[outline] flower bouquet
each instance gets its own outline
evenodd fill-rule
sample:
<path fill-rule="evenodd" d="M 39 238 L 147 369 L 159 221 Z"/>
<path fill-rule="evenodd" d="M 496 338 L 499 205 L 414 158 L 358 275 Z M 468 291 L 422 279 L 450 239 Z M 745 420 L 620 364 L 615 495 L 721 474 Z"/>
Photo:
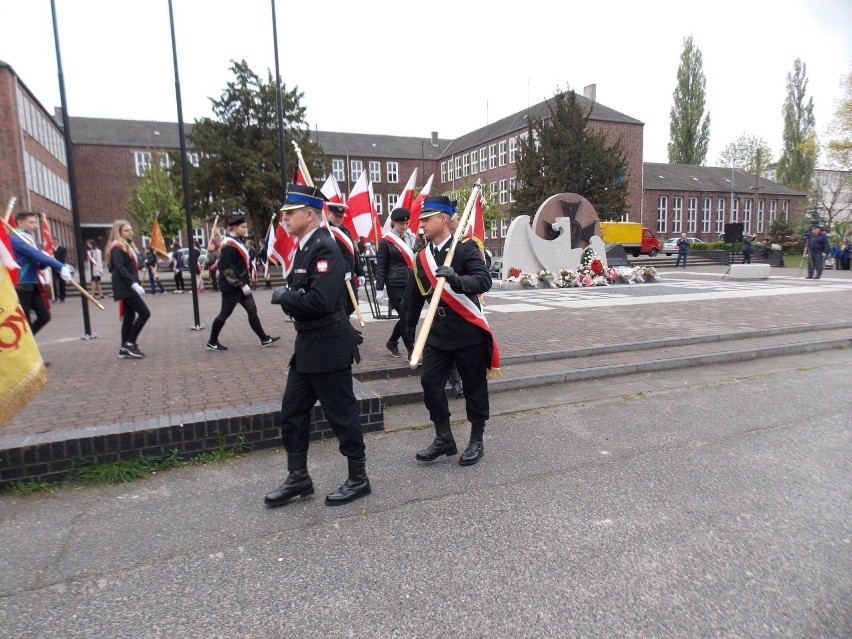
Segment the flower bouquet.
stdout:
<path fill-rule="evenodd" d="M 643 278 L 647 281 L 658 281 L 658 273 L 656 269 L 652 266 L 641 267 Z"/>
<path fill-rule="evenodd" d="M 544 269 L 539 272 L 537 276 L 539 282 L 542 287 L 551 288 L 556 287 L 556 279 L 555 274 L 545 269 Z"/>
<path fill-rule="evenodd" d="M 520 273 L 519 280 L 522 285 L 532 288 L 536 288 L 539 283 L 539 279 L 537 274 L 533 273 Z"/>
<path fill-rule="evenodd" d="M 562 269 L 559 273 L 559 278 L 555 281 L 558 288 L 565 288 L 577 286 L 577 274 L 575 271 L 568 269 Z"/>

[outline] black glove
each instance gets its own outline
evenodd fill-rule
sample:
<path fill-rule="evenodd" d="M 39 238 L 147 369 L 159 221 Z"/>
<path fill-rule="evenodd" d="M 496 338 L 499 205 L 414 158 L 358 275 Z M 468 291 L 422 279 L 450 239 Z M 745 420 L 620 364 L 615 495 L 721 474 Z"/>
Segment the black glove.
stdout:
<path fill-rule="evenodd" d="M 353 327 L 353 329 L 355 336 L 355 340 L 357 345 L 362 345 L 364 340 L 363 337 L 363 333 Z"/>
<path fill-rule="evenodd" d="M 435 272 L 436 277 L 444 277 L 453 290 L 460 292 L 462 287 L 460 279 L 451 266 L 443 265 L 438 268 Z"/>
<path fill-rule="evenodd" d="M 276 288 L 273 292 L 271 300 L 271 304 L 280 305 L 282 302 L 284 296 L 288 290 L 287 286 L 282 286 Z"/>

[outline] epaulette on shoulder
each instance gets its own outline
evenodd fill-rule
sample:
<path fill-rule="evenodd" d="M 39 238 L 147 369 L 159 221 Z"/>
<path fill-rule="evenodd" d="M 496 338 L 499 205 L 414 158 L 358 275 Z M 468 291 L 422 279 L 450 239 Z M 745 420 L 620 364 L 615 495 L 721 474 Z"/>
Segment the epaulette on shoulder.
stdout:
<path fill-rule="evenodd" d="M 484 244 L 478 237 L 474 237 L 472 238 L 474 242 L 478 247 L 481 252 L 485 251 Z"/>

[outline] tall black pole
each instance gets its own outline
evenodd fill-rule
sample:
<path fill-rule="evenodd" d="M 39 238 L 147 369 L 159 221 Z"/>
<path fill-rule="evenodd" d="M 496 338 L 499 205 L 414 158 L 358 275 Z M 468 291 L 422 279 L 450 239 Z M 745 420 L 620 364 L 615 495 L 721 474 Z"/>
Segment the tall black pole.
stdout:
<path fill-rule="evenodd" d="M 57 62 L 58 76 L 63 122 L 64 136 L 71 202 L 72 222 L 74 229 L 79 279 L 81 285 L 85 290 L 86 286 L 84 263 L 86 263 L 79 217 L 75 174 L 73 161 L 72 140 L 69 121 L 59 41 L 55 4 L 55 0 L 51 0 L 51 7 Z M 81 295 L 84 330 L 83 339 L 87 340 L 96 337 L 91 330 L 87 299 Z"/>
<path fill-rule="evenodd" d="M 278 126 L 279 147 L 281 174 L 282 180 L 281 201 L 283 202 L 288 184 L 288 180 L 286 170 L 286 153 L 283 118 L 283 99 L 281 85 L 281 79 L 279 65 L 276 12 L 275 7 L 275 0 L 271 0 L 275 71 L 276 77 L 276 103 Z"/>
<path fill-rule="evenodd" d="M 189 260 L 194 316 L 194 325 L 192 330 L 201 330 L 205 327 L 200 323 L 200 317 L 197 284 L 197 260 L 198 256 L 194 248 L 193 232 L 187 155 L 178 67 L 172 0 L 168 0 L 172 45 L 175 81 L 176 101 L 178 120 L 182 178 L 187 236 L 187 245 L 189 249 Z"/>

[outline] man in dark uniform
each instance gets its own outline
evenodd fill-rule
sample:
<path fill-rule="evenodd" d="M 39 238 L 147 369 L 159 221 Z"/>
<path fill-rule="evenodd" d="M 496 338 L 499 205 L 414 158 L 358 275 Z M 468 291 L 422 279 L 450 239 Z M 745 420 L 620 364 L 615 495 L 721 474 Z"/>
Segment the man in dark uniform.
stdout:
<path fill-rule="evenodd" d="M 346 279 L 350 281 L 357 300 L 358 290 L 364 283 L 364 273 L 360 258 L 359 245 L 353 239 L 350 232 L 343 224 L 345 213 L 348 206 L 344 204 L 328 202 L 327 206 L 328 212 L 329 231 L 336 241 L 342 255 L 348 264 Z M 345 304 L 347 315 L 350 315 L 356 310 L 347 292 Z"/>
<path fill-rule="evenodd" d="M 260 340 L 263 347 L 271 346 L 281 338 L 269 336 L 264 330 L 258 316 L 256 304 L 249 284 L 250 260 L 249 252 L 243 243 L 244 238 L 247 233 L 246 215 L 238 212 L 233 214 L 228 221 L 228 235 L 221 240 L 217 271 L 222 300 L 221 311 L 213 322 L 210 337 L 206 346 L 210 350 L 220 352 L 229 350 L 218 341 L 221 330 L 238 303 L 247 311 L 250 326 Z"/>
<path fill-rule="evenodd" d="M 816 226 L 811 229 L 811 234 L 807 239 L 805 253 L 808 257 L 808 274 L 806 279 L 820 279 L 824 266 L 824 259 L 830 248 L 828 240 L 821 226 Z"/>
<path fill-rule="evenodd" d="M 409 229 L 410 211 L 405 208 L 396 208 L 391 213 L 391 228 L 385 231 L 379 243 L 376 255 L 376 300 L 379 305 L 384 300 L 386 287 L 390 306 L 398 314 L 398 319 L 385 346 L 393 357 L 402 357 L 397 345 L 401 337 L 410 357 L 413 347 L 405 327 L 405 292 L 413 259 L 413 249 L 416 239 Z"/>
<path fill-rule="evenodd" d="M 454 364 L 463 380 L 467 419 L 472 423 L 470 440 L 459 461 L 464 466 L 477 463 L 484 453 L 483 434 L 489 411 L 487 369 L 499 369 L 499 354 L 491 332 L 479 306 L 478 295 L 489 290 L 492 282 L 478 247 L 473 241 L 463 240 L 458 243 L 451 264 L 443 265 L 452 242 L 452 219 L 456 211 L 455 202 L 444 196 L 425 198 L 419 222 L 428 243 L 414 256 L 414 285 L 408 293 L 407 329 L 412 338 L 426 298 L 431 298 L 438 277 L 446 278 L 444 289 L 424 348 L 421 378 L 425 404 L 436 429 L 436 437 L 430 446 L 415 454 L 418 461 L 433 461 L 439 457 L 456 455 L 457 449 L 450 425 L 450 412 L 444 387 Z"/>
<path fill-rule="evenodd" d="M 284 221 L 290 233 L 298 239 L 298 248 L 288 279 L 288 289 L 277 288 L 271 300 L 292 317 L 297 332 L 293 355 L 290 361 L 281 410 L 282 439 L 288 460 L 288 478 L 278 489 L 265 495 L 266 505 L 279 506 L 294 498 L 313 494 L 314 488 L 307 470 L 307 453 L 309 444 L 310 412 L 318 399 L 328 421 L 339 441 L 339 450 L 348 460 L 348 478 L 343 485 L 326 497 L 326 505 L 343 505 L 368 494 L 372 491 L 366 472 L 365 448 L 352 380 L 352 363 L 360 360 L 355 330 L 349 322 L 345 309 L 345 273 L 350 268 L 330 234 L 320 229 L 322 205 L 325 199 L 318 188 L 291 183 L 282 209 Z"/>

